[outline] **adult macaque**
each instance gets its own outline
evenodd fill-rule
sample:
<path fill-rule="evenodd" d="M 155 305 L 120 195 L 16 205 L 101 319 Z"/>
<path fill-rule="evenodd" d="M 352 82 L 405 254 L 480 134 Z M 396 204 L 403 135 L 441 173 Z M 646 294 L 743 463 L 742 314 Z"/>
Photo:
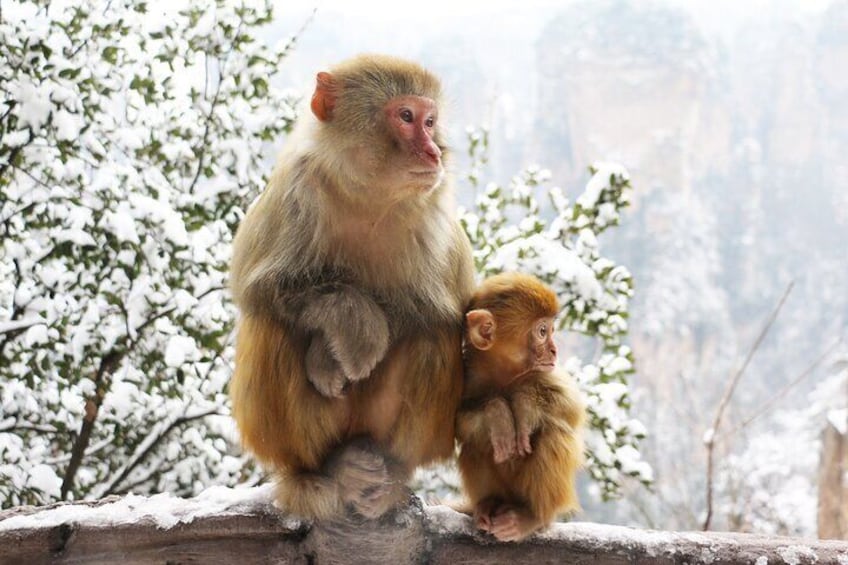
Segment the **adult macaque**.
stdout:
<path fill-rule="evenodd" d="M 575 476 L 583 462 L 582 428 L 585 418 L 585 409 L 579 393 L 568 374 L 556 368 L 556 347 L 553 340 L 554 319 L 559 309 L 554 292 L 533 277 L 517 274 L 501 274 L 485 280 L 472 298 L 466 321 L 465 367 L 466 385 L 461 408 L 457 416 L 457 434 L 461 444 L 459 467 L 465 492 L 471 505 L 476 526 L 503 541 L 517 541 L 550 524 L 558 513 L 578 511 L 579 505 L 575 489 Z"/>
<path fill-rule="evenodd" d="M 348 508 L 370 519 L 384 514 L 406 495 L 405 482 L 415 467 L 453 454 L 454 424 L 462 387 L 461 334 L 463 309 L 473 289 L 473 269 L 469 244 L 454 215 L 453 189 L 443 169 L 446 152 L 439 121 L 440 87 L 437 77 L 415 64 L 385 56 L 359 56 L 318 75 L 309 115 L 300 117 L 265 191 L 249 210 L 236 234 L 231 274 L 232 293 L 241 311 L 231 392 L 234 413 L 245 447 L 278 473 L 278 500 L 283 508 L 305 517 L 333 517 Z"/>

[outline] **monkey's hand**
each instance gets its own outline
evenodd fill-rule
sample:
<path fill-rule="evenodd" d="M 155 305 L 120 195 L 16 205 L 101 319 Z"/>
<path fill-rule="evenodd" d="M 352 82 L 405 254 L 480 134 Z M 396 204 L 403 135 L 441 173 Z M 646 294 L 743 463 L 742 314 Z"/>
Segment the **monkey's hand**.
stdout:
<path fill-rule="evenodd" d="M 325 396 L 341 396 L 349 382 L 354 382 L 367 378 L 386 354 L 389 344 L 389 333 L 388 322 L 382 309 L 369 297 L 352 287 L 343 287 L 333 292 L 317 296 L 305 307 L 302 316 L 304 327 L 314 332 L 306 357 L 308 379 Z"/>
<path fill-rule="evenodd" d="M 321 334 L 316 334 L 312 339 L 305 357 L 306 376 L 310 383 L 325 397 L 341 397 L 345 394 L 347 387 L 350 382 L 343 372 L 339 364 L 333 356 L 326 338 Z"/>
<path fill-rule="evenodd" d="M 538 401 L 533 395 L 525 391 L 518 391 L 512 395 L 511 405 L 516 431 L 516 444 L 517 456 L 522 457 L 532 454 L 531 436 L 538 426 L 540 409 L 537 405 Z"/>
<path fill-rule="evenodd" d="M 365 518 L 374 519 L 380 517 L 392 507 L 396 500 L 394 493 L 394 482 L 384 457 L 380 454 L 367 442 L 355 442 L 344 447 L 333 463 L 332 468 L 344 503 L 349 505 L 354 511 Z"/>
<path fill-rule="evenodd" d="M 532 454 L 532 449 L 531 440 L 532 430 L 527 426 L 523 426 L 519 425 L 517 432 L 516 444 L 517 454 L 520 458 Z"/>
<path fill-rule="evenodd" d="M 486 403 L 485 413 L 490 433 L 490 437 L 493 449 L 495 463 L 502 463 L 516 456 L 516 433 L 511 409 L 505 400 L 499 396 Z"/>

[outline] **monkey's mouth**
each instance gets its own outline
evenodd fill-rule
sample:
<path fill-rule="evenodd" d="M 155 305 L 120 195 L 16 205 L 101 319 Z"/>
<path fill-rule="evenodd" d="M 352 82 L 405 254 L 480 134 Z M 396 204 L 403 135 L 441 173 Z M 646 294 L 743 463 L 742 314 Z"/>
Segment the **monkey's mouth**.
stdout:
<path fill-rule="evenodd" d="M 444 174 L 444 170 L 440 167 L 432 169 L 416 170 L 409 171 L 411 181 L 415 186 L 423 191 L 423 192 L 428 193 L 440 184 Z"/>

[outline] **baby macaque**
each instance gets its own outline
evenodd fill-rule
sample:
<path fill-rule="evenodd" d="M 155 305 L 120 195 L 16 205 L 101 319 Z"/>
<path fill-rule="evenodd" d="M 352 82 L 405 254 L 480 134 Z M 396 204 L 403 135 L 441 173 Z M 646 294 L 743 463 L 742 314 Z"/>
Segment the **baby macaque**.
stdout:
<path fill-rule="evenodd" d="M 574 477 L 583 463 L 582 427 L 585 419 L 585 408 L 579 392 L 569 375 L 556 366 L 556 346 L 553 340 L 555 317 L 559 310 L 555 292 L 534 277 L 507 272 L 485 280 L 473 296 L 466 317 L 464 356 L 466 379 L 462 405 L 457 415 L 457 435 L 460 442 L 459 468 L 465 492 L 471 505 L 476 526 L 503 541 L 518 541 L 550 524 L 558 513 L 573 512 L 579 509 Z"/>

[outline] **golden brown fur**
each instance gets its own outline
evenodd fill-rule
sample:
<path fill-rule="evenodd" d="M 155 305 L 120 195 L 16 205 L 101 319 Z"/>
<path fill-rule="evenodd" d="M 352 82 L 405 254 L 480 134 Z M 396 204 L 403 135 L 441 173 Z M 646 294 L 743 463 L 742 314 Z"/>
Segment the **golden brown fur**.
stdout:
<path fill-rule="evenodd" d="M 518 540 L 551 523 L 558 513 L 570 513 L 580 509 L 575 486 L 576 474 L 583 463 L 582 429 L 586 416 L 580 393 L 566 372 L 552 367 L 556 354 L 551 332 L 538 337 L 531 332 L 541 324 L 552 331 L 556 302 L 553 291 L 527 275 L 503 274 L 483 282 L 471 303 L 465 348 L 466 384 L 463 403 L 457 416 L 457 437 L 460 442 L 459 468 L 465 493 L 472 507 L 477 526 L 505 541 Z"/>
<path fill-rule="evenodd" d="M 581 429 L 584 423 L 585 413 L 579 394 L 567 375 L 555 371 L 530 375 L 507 389 L 498 392 L 509 402 L 516 420 L 527 419 L 535 431 L 531 438 L 532 454 L 522 458 L 517 457 L 500 464 L 495 463 L 489 431 L 479 405 L 470 404 L 459 412 L 457 433 L 462 445 L 459 460 L 459 468 L 465 493 L 474 509 L 488 500 L 501 504 L 527 507 L 534 519 L 525 535 L 552 522 L 558 514 L 579 511 L 579 503 L 575 487 L 575 477 L 583 462 L 583 449 Z M 516 409 L 516 399 L 526 394 L 529 410 Z"/>
<path fill-rule="evenodd" d="M 439 100 L 438 79 L 414 64 L 383 56 L 363 56 L 342 64 L 320 79 L 315 93 L 321 116 L 301 118 L 264 193 L 248 212 L 236 236 L 231 276 L 232 293 L 241 311 L 231 392 L 234 413 L 245 447 L 279 474 L 279 500 L 286 509 L 306 517 L 328 517 L 341 513 L 347 503 L 364 516 L 377 517 L 389 509 L 405 495 L 404 483 L 414 468 L 453 453 L 454 419 L 461 392 L 461 316 L 474 284 L 469 245 L 453 215 L 452 189 L 441 170 L 425 184 L 406 170 L 419 166 L 414 155 L 390 142 L 381 109 L 399 93 Z M 444 151 L 438 129 L 432 137 Z"/>

